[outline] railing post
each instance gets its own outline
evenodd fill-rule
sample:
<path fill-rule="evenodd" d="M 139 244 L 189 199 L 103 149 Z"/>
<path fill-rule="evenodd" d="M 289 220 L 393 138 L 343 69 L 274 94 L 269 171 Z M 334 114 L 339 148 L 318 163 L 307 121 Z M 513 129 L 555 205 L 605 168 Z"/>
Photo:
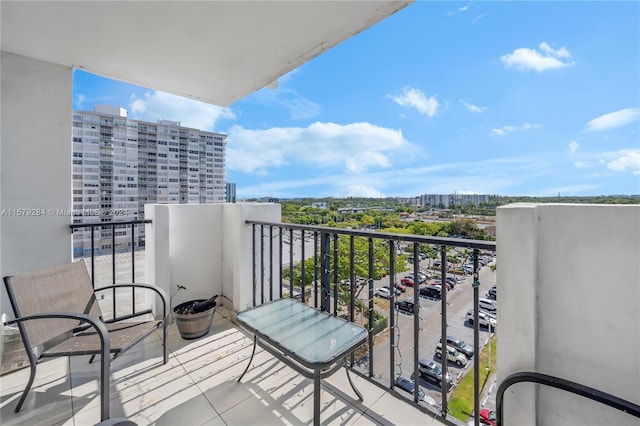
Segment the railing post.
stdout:
<path fill-rule="evenodd" d="M 291 298 L 294 298 L 293 290 L 294 286 L 294 265 L 293 244 L 294 236 L 293 232 L 293 228 L 289 228 L 289 260 L 290 258 L 289 267 L 289 272 L 290 270 L 289 279 L 290 284 L 289 287 L 289 293 Z"/>
<path fill-rule="evenodd" d="M 301 301 L 306 304 L 306 294 L 305 283 L 306 279 L 305 272 L 305 234 L 304 230 L 301 230 L 301 258 L 300 262 L 301 266 Z"/>
<path fill-rule="evenodd" d="M 260 225 L 260 251 L 261 249 L 260 256 L 260 286 L 261 300 L 261 304 L 265 304 L 264 278 L 265 280 L 264 255 L 264 225 Z"/>
<path fill-rule="evenodd" d="M 333 244 L 333 282 L 334 286 L 333 291 L 333 302 L 334 308 L 333 312 L 334 316 L 337 316 L 338 310 L 339 289 L 338 286 L 338 269 L 339 257 L 338 234 L 333 234 Z"/>
<path fill-rule="evenodd" d="M 253 283 L 253 289 L 252 293 L 253 299 L 253 304 L 254 308 L 257 304 L 256 302 L 257 292 L 257 282 L 256 259 L 256 231 L 257 227 L 254 223 L 252 226 L 252 250 L 253 254 L 252 259 Z"/>
<path fill-rule="evenodd" d="M 447 296 L 446 281 L 447 259 L 447 246 L 443 245 L 441 247 L 441 348 L 442 346 L 441 354 L 443 373 L 443 378 L 441 381 L 441 390 L 442 398 L 441 415 L 446 418 L 448 411 L 448 382 L 446 379 L 448 376 L 448 350 L 446 337 L 447 335 Z"/>
<path fill-rule="evenodd" d="M 314 295 L 314 306 L 317 310 L 318 306 L 318 283 L 319 275 L 318 252 L 318 233 L 316 230 L 314 233 L 314 291 L 313 289 Z"/>
<path fill-rule="evenodd" d="M 418 364 L 419 362 L 419 337 L 420 325 L 419 321 L 420 319 L 419 314 L 420 310 L 419 293 L 419 268 L 420 254 L 419 243 L 413 243 L 414 275 L 414 289 L 413 300 L 414 304 L 413 321 L 414 330 L 413 341 L 414 345 L 413 349 L 414 361 L 414 379 L 415 377 L 414 401 L 418 403 L 418 396 L 419 377 L 420 377 Z"/>
<path fill-rule="evenodd" d="M 474 426 L 479 426 L 480 394 L 479 396 L 480 364 L 479 325 L 479 288 L 480 284 L 479 279 L 478 257 L 479 253 L 479 249 L 473 249 L 473 297 L 474 322 L 473 326 L 474 330 L 474 348 L 475 352 L 474 357 Z M 489 334 L 491 337 L 491 328 L 489 325 Z M 491 344 L 491 340 L 489 340 L 489 347 Z"/>
<path fill-rule="evenodd" d="M 279 283 L 278 288 L 279 286 L 279 298 L 282 298 L 283 294 L 283 289 L 282 285 L 283 277 L 283 237 L 282 239 L 283 228 L 279 226 L 279 235 L 278 233 L 279 241 Z"/>
<path fill-rule="evenodd" d="M 269 287 L 270 301 L 274 300 L 273 295 L 273 226 L 269 226 L 269 282 Z"/>
<path fill-rule="evenodd" d="M 324 311 L 330 312 L 331 293 L 330 290 L 330 243 L 331 235 L 326 232 L 321 232 L 321 285 L 322 289 L 321 306 L 321 310 Z"/>
<path fill-rule="evenodd" d="M 395 276 L 395 242 L 390 240 L 389 245 L 390 274 L 389 281 L 390 294 L 389 303 L 389 351 L 390 349 L 389 358 L 389 375 L 391 383 L 394 383 L 395 377 L 395 351 L 396 347 L 395 334 L 396 333 L 395 326 L 395 317 L 394 313 L 395 303 L 395 288 L 394 284 Z"/>
<path fill-rule="evenodd" d="M 368 241 L 369 254 L 368 252 L 368 267 L 369 275 L 367 281 L 369 295 L 368 300 L 368 323 L 369 327 L 368 334 L 369 364 L 369 377 L 374 377 L 373 366 L 373 360 L 374 352 L 373 348 L 374 344 L 374 338 L 373 334 L 374 326 L 374 299 L 373 276 L 374 262 L 373 264 L 374 254 L 373 238 L 369 236 Z M 391 385 L 393 387 L 393 379 Z"/>

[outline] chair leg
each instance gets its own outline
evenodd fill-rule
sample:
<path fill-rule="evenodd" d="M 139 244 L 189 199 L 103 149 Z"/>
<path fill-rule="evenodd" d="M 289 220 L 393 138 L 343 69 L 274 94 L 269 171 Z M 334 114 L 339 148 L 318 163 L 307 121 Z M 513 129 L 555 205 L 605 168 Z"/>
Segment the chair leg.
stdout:
<path fill-rule="evenodd" d="M 94 354 L 95 355 L 91 355 L 89 362 L 90 364 L 93 363 L 94 360 L 96 355 Z"/>
<path fill-rule="evenodd" d="M 164 357 L 163 364 L 166 364 L 168 361 L 168 338 L 167 340 L 168 334 L 168 321 L 165 319 L 163 327 L 163 345 Z"/>
<path fill-rule="evenodd" d="M 36 362 L 31 352 L 28 352 L 28 355 L 30 363 L 30 376 L 27 384 L 14 410 L 15 414 L 19 412 L 33 383 L 35 378 L 36 372 Z"/>

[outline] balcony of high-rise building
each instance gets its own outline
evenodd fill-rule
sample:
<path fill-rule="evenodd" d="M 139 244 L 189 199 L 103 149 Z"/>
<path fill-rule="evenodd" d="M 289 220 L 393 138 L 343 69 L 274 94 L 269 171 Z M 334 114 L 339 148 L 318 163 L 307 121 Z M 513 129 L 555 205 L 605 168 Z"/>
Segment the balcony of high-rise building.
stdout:
<path fill-rule="evenodd" d="M 71 112 L 71 74 L 75 67 L 225 106 L 268 84 L 354 34 L 361 32 L 409 3 L 404 1 L 370 2 L 253 2 L 184 2 L 90 3 L 2 2 L 2 118 L 1 159 L 0 228 L 0 272 L 2 277 L 71 262 L 73 254 L 70 211 L 73 205 L 73 116 Z M 496 238 L 498 299 L 497 384 L 503 392 L 504 424 L 637 424 L 640 413 L 640 210 L 637 206 L 516 204 L 498 209 Z M 280 270 L 294 244 L 291 232 L 282 233 L 278 204 L 219 203 L 210 205 L 150 204 L 145 207 L 145 279 L 172 294 L 175 283 L 187 283 L 190 298 L 219 294 L 221 303 L 208 336 L 196 341 L 181 340 L 173 329 L 169 339 L 170 362 L 162 367 L 159 339 L 152 339 L 111 364 L 110 417 L 128 418 L 137 424 L 309 424 L 313 419 L 313 383 L 265 351 L 258 350 L 245 377 L 237 382 L 251 355 L 252 341 L 237 324 L 236 314 L 279 296 L 291 282 Z M 322 382 L 320 421 L 324 424 L 462 424 L 447 413 L 447 392 L 432 400 L 401 390 L 393 379 L 415 373 L 427 338 L 435 342 L 459 321 L 444 300 L 428 307 L 439 319 L 426 325 L 418 315 L 398 317 L 408 327 L 396 341 L 392 331 L 380 354 L 371 352 L 361 363 L 348 364 L 363 400 L 358 400 L 341 371 Z M 100 420 L 97 364 L 78 356 L 44 362 L 20 413 L 12 412 L 29 373 L 25 370 L 9 373 L 0 380 L 2 424 L 97 424 Z M 328 268 L 338 232 L 308 226 L 299 249 L 319 252 L 319 288 L 299 289 L 311 304 L 335 312 L 328 292 L 340 287 Z M 438 239 L 425 242 L 439 247 L 490 248 L 491 244 L 451 239 Z M 422 242 L 418 236 L 379 235 L 393 259 L 397 240 L 409 245 Z M 114 151 L 115 122 L 111 133 L 98 132 L 98 153 Z M 190 61 L 158 64 L 148 59 L 183 50 Z M 467 281 L 469 296 L 485 280 L 480 271 L 476 280 Z M 373 234 L 344 232 L 345 238 L 379 239 Z M 95 47 L 107 44 L 115 38 L 123 42 L 96 55 Z M 2 288 L 2 313 L 12 312 Z M 544 384 L 530 382 L 549 376 L 556 379 Z M 108 186 L 98 179 L 96 189 L 116 190 Z M 270 25 L 256 28 L 256 16 Z M 179 197 L 166 187 L 164 197 Z M 520 377 L 529 381 L 505 387 Z M 396 320 L 390 303 L 389 321 Z M 363 257 L 373 264 L 373 254 Z M 401 327 L 391 322 L 391 331 Z"/>

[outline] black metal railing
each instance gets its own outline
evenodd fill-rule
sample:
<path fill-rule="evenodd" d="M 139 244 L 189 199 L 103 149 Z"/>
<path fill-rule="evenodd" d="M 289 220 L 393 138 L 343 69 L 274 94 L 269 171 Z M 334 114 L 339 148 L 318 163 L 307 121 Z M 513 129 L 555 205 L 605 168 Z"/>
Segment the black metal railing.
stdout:
<path fill-rule="evenodd" d="M 578 383 L 557 377 L 535 372 L 519 372 L 509 376 L 499 385 L 496 396 L 496 421 L 498 426 L 504 424 L 504 392 L 512 385 L 523 382 L 530 382 L 544 385 L 563 390 L 598 402 L 633 416 L 640 418 L 640 405 L 638 405 L 597 389 Z"/>
<path fill-rule="evenodd" d="M 473 358 L 474 374 L 474 401 L 475 413 L 480 409 L 479 357 L 480 337 L 478 312 L 479 290 L 479 260 L 481 251 L 495 251 L 495 242 L 475 240 L 399 234 L 370 231 L 255 221 L 246 221 L 253 229 L 253 306 L 284 296 L 298 297 L 304 302 L 317 308 L 355 321 L 356 303 L 362 308 L 369 334 L 366 353 L 360 353 L 351 358 L 351 368 L 357 374 L 398 397 L 405 399 L 395 390 L 396 364 L 396 334 L 401 331 L 394 321 L 398 313 L 394 291 L 396 282 L 397 263 L 400 255 L 399 247 L 407 248 L 412 257 L 414 283 L 413 300 L 413 368 L 414 386 L 412 403 L 424 412 L 431 414 L 448 424 L 448 373 L 446 347 L 443 343 L 440 411 L 435 413 L 420 401 L 419 389 L 420 309 L 420 246 L 436 247 L 440 260 L 440 302 L 441 318 L 440 337 L 442 342 L 446 342 L 447 332 L 447 296 L 448 250 L 468 250 L 473 261 L 472 285 L 473 289 L 473 337 L 476 354 Z M 389 340 L 389 366 L 388 383 L 374 376 L 374 350 L 375 326 L 374 281 L 384 259 L 389 263 L 384 265 L 389 278 L 390 295 L 388 316 Z M 356 297 L 356 283 L 360 278 L 355 273 L 357 264 L 366 265 L 367 274 L 365 282 L 368 292 L 362 300 Z M 367 243 L 363 254 L 355 248 L 355 239 L 361 239 Z M 313 258 L 313 274 L 307 273 L 304 260 Z M 289 259 L 284 259 L 283 246 L 289 244 Z M 340 293 L 347 299 L 339 310 Z M 348 273 L 339 274 L 339 269 L 343 270 L 346 262 Z M 273 244 L 276 240 L 279 246 L 274 253 Z M 311 252 L 305 248 L 306 243 L 312 245 Z M 379 256 L 380 250 L 387 250 L 384 256 Z M 294 276 L 294 264 L 300 276 Z M 294 249 L 300 255 L 294 260 Z M 356 357 L 365 361 L 358 365 Z M 282 266 L 288 261 L 287 270 Z M 300 246 L 295 245 L 296 240 L 300 242 Z M 476 426 L 479 419 L 475 416 Z"/>
<path fill-rule="evenodd" d="M 95 234 L 97 228 L 105 228 L 110 229 L 111 280 L 113 285 L 117 283 L 116 275 L 116 254 L 130 252 L 131 256 L 131 283 L 135 283 L 136 264 L 135 259 L 136 247 L 140 248 L 140 242 L 136 240 L 136 227 L 153 222 L 150 220 L 134 220 L 132 221 L 118 221 L 91 223 L 77 223 L 69 225 L 72 233 L 78 229 L 90 228 L 91 232 L 90 277 L 94 288 L 96 287 L 96 278 L 95 274 L 96 268 L 95 260 L 97 252 Z M 129 227 L 131 232 L 131 238 L 130 243 L 126 249 L 117 250 L 116 230 L 124 227 Z M 137 316 L 151 311 L 147 309 L 143 312 L 136 312 L 136 304 L 135 289 L 131 288 L 132 315 Z M 112 296 L 112 306 L 114 319 L 115 319 L 117 310 L 115 289 L 113 289 Z"/>

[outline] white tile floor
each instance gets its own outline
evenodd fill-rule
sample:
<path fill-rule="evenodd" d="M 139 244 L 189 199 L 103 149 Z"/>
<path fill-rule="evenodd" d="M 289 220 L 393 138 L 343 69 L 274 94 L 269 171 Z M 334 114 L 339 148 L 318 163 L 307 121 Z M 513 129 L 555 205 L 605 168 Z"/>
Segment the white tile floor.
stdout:
<path fill-rule="evenodd" d="M 228 318 L 230 313 L 220 306 L 216 312 L 211 330 L 207 336 L 193 341 L 182 340 L 172 325 L 169 339 L 170 357 L 167 365 L 162 365 L 162 349 L 159 335 L 150 338 L 112 362 L 111 368 L 111 417 L 125 417 L 140 425 L 298 425 L 311 423 L 313 414 L 313 383 L 260 349 L 256 353 L 251 367 L 240 384 L 236 380 L 246 366 L 251 354 L 252 342 Z M 35 382 L 20 413 L 14 414 L 13 410 L 28 378 L 28 368 L 0 377 L 0 424 L 5 425 L 95 425 L 100 419 L 97 363 L 89 364 L 88 357 L 55 358 L 39 365 Z M 324 380 L 321 395 L 322 424 L 389 425 L 441 425 L 438 421 L 363 379 L 352 374 L 354 382 L 363 395 L 364 402 L 360 402 L 351 389 L 343 370 Z"/>

